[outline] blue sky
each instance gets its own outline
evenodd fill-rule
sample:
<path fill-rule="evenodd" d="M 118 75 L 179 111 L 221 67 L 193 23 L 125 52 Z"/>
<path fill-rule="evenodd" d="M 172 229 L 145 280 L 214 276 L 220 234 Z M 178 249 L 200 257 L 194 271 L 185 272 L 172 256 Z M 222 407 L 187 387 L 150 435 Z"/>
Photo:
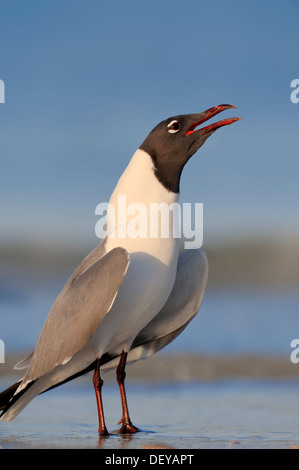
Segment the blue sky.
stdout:
<path fill-rule="evenodd" d="M 298 54 L 299 32 L 298 25 L 299 5 L 297 0 L 249 1 L 213 1 L 165 2 L 54 0 L 47 2 L 29 1 L 1 2 L 0 53 L 0 79 L 4 80 L 6 88 L 6 103 L 0 105 L 1 170 L 0 175 L 0 241 L 16 241 L 97 243 L 94 230 L 97 219 L 94 213 L 97 204 L 108 200 L 118 178 L 134 152 L 152 128 L 164 118 L 178 114 L 199 112 L 220 103 L 231 103 L 239 109 L 223 113 L 222 117 L 241 116 L 241 121 L 214 134 L 184 169 L 181 186 L 182 201 L 204 203 L 204 243 L 241 237 L 298 235 L 299 167 L 299 104 L 293 104 L 290 99 L 292 79 L 299 78 Z"/>

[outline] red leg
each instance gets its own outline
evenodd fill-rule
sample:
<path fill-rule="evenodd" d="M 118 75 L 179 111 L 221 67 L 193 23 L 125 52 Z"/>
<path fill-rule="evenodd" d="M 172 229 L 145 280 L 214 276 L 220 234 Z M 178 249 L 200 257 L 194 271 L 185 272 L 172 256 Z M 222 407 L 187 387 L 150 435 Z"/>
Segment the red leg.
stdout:
<path fill-rule="evenodd" d="M 135 433 L 139 431 L 139 429 L 133 425 L 130 419 L 127 402 L 125 388 L 124 383 L 126 375 L 125 370 L 127 355 L 128 354 L 123 351 L 120 358 L 119 364 L 116 371 L 117 380 L 119 387 L 121 399 L 122 409 L 122 418 L 119 423 L 123 423 L 119 431 L 120 434 L 128 434 Z"/>
<path fill-rule="evenodd" d="M 97 359 L 93 376 L 93 382 L 96 396 L 98 415 L 99 424 L 98 433 L 102 436 L 108 436 L 109 434 L 106 427 L 105 422 L 103 409 L 102 394 L 101 392 L 103 384 L 103 380 L 101 379 L 100 372 L 100 361 L 101 360 Z"/>

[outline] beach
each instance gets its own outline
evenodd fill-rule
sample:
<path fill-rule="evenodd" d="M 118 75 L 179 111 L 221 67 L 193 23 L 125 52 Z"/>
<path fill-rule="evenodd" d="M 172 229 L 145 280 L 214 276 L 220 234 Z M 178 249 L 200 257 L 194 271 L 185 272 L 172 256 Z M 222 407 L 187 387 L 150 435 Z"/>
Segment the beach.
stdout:
<path fill-rule="evenodd" d="M 119 395 L 114 370 L 104 374 L 103 396 L 105 416 L 111 437 L 100 440 L 97 433 L 97 413 L 91 373 L 36 398 L 10 423 L 0 422 L 0 446 L 4 449 L 34 448 L 145 449 L 158 448 L 175 449 L 296 448 L 299 444 L 298 392 L 299 386 L 299 364 L 291 362 L 291 341 L 298 336 L 298 313 L 299 295 L 296 288 L 280 287 L 250 286 L 247 279 L 239 286 L 224 280 L 219 287 L 216 281 L 216 270 L 212 261 L 212 275 L 201 310 L 182 334 L 164 349 L 150 358 L 128 366 L 126 384 L 129 408 L 133 423 L 143 431 L 132 436 L 119 436 L 117 432 L 121 411 Z M 0 364 L 0 391 L 22 377 L 22 371 L 13 370 L 13 366 L 33 350 L 48 312 L 76 260 L 63 261 L 63 270 L 58 270 L 55 258 L 52 272 L 48 265 L 41 271 L 43 264 L 41 260 L 27 272 L 27 258 L 22 265 L 20 256 L 17 265 L 3 263 L 0 271 L 2 290 L 0 294 L 1 334 L 5 347 L 5 362 Z"/>
<path fill-rule="evenodd" d="M 119 436 L 117 432 L 121 411 L 118 388 L 112 371 L 104 375 L 103 396 L 107 426 L 112 435 L 99 439 L 97 432 L 97 414 L 91 374 L 35 398 L 16 419 L 9 423 L 0 422 L 0 446 L 4 449 L 57 448 L 110 449 L 229 449 L 296 448 L 299 444 L 299 431 L 298 374 L 296 366 L 275 358 L 261 359 L 250 357 L 234 358 L 182 356 L 159 354 L 149 359 L 127 367 L 127 393 L 132 421 L 142 431 L 132 436 Z M 12 378 L 9 360 L 5 374 L 1 378 L 1 385 L 8 385 Z"/>

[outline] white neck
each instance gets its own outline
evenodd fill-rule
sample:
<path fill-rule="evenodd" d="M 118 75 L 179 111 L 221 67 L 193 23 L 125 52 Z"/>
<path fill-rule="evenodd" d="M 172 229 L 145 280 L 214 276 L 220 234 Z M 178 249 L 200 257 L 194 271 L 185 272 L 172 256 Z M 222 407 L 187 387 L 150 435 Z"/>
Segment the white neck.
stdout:
<path fill-rule="evenodd" d="M 155 175 L 153 162 L 149 154 L 142 150 L 138 149 L 133 156 L 124 172 L 118 182 L 110 198 L 107 216 L 107 231 L 111 234 L 115 241 L 112 245 L 118 245 L 125 246 L 130 252 L 134 251 L 143 250 L 147 251 L 147 246 L 149 241 L 150 227 L 151 221 L 149 217 L 150 211 L 150 206 L 154 203 L 165 203 L 169 206 L 174 203 L 178 203 L 179 194 L 169 191 L 161 184 Z M 124 235 L 124 228 L 133 225 L 138 226 L 136 215 L 144 214 L 144 210 L 147 211 L 145 217 L 146 219 L 145 224 L 147 228 L 147 232 L 144 236 L 129 240 Z M 163 239 L 163 244 L 160 236 L 158 240 L 152 240 L 150 243 L 152 247 L 159 245 L 159 249 L 170 241 Z M 172 239 L 170 244 L 174 244 Z M 176 245 L 178 240 L 174 240 Z"/>
<path fill-rule="evenodd" d="M 111 197 L 110 202 L 119 194 L 126 194 L 128 201 L 133 202 L 140 202 L 144 203 L 149 202 L 160 202 L 164 201 L 170 204 L 171 203 L 178 200 L 178 194 L 170 192 L 159 182 L 154 173 L 154 167 L 152 159 L 148 153 L 140 149 L 138 149 L 131 159 L 127 167 L 120 178 L 115 188 Z"/>

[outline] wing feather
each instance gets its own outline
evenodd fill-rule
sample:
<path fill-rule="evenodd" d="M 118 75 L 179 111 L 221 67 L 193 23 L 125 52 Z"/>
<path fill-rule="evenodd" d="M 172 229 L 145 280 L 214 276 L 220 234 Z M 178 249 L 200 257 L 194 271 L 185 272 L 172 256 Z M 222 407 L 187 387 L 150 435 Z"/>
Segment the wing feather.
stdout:
<path fill-rule="evenodd" d="M 111 308 L 118 291 L 127 271 L 129 263 L 129 254 L 124 248 L 118 247 L 109 252 L 89 266 L 90 260 L 80 269 L 75 272 L 59 295 L 48 315 L 38 341 L 28 369 L 22 384 L 36 379 L 52 370 L 55 366 L 66 362 L 83 347 L 98 327 Z"/>

